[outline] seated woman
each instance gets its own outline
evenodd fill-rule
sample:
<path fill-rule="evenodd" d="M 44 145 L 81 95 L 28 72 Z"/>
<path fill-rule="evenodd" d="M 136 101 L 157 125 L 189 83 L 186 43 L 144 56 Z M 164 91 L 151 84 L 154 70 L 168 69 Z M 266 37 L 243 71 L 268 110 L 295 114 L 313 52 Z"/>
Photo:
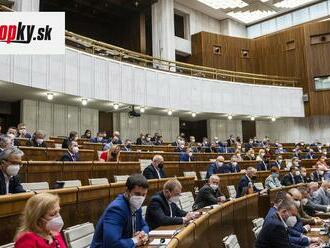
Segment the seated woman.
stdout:
<path fill-rule="evenodd" d="M 112 145 L 109 150 L 102 152 L 102 153 L 99 160 L 103 162 L 115 162 L 119 161 L 120 150 L 121 150 L 120 146 L 118 145 Z"/>
<path fill-rule="evenodd" d="M 67 246 L 60 233 L 63 226 L 63 221 L 59 213 L 60 209 L 59 202 L 59 196 L 48 193 L 41 193 L 35 195 L 28 200 L 25 207 L 22 218 L 22 221 L 15 238 L 15 248 L 66 248 Z"/>
<path fill-rule="evenodd" d="M 265 181 L 265 187 L 268 189 L 272 189 L 280 187 L 282 187 L 282 186 L 279 179 L 279 168 L 275 166 L 274 165 L 271 169 L 271 175 L 268 176 Z"/>
<path fill-rule="evenodd" d="M 30 141 L 29 142 L 29 146 L 36 147 L 47 147 L 47 145 L 45 141 L 44 142 L 45 137 L 45 133 L 43 131 L 39 130 L 37 130 L 33 135 Z"/>

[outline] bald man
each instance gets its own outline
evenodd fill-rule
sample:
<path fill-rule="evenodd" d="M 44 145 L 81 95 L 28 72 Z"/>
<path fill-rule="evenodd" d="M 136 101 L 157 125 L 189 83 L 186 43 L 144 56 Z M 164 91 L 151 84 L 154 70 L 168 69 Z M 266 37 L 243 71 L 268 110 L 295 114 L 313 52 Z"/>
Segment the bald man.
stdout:
<path fill-rule="evenodd" d="M 241 179 L 238 186 L 237 191 L 237 197 L 240 197 L 245 195 L 247 191 L 247 190 L 250 186 L 252 188 L 254 193 L 258 192 L 263 193 L 267 192 L 267 189 L 265 189 L 261 191 L 257 189 L 254 185 L 255 179 L 256 181 L 257 170 L 253 167 L 248 167 L 246 171 L 246 173 Z"/>
<path fill-rule="evenodd" d="M 203 186 L 199 191 L 194 204 L 193 206 L 193 210 L 197 210 L 203 208 L 207 206 L 214 205 L 223 202 L 225 202 L 226 199 L 219 189 L 220 182 L 220 178 L 216 175 L 213 175 L 208 179 L 208 183 Z"/>
<path fill-rule="evenodd" d="M 163 169 L 164 158 L 160 155 L 155 155 L 153 158 L 151 165 L 150 165 L 144 169 L 143 174 L 147 179 L 159 179 L 164 178 L 166 177 L 165 173 Z"/>
<path fill-rule="evenodd" d="M 321 205 L 328 206 L 330 205 L 330 182 L 328 181 L 324 181 L 319 189 L 313 193 L 312 201 L 317 204 Z"/>
<path fill-rule="evenodd" d="M 317 204 L 312 201 L 312 197 L 315 191 L 316 192 L 318 189 L 318 183 L 316 182 L 312 182 L 308 184 L 308 190 L 305 196 L 305 199 L 302 200 L 302 203 L 304 210 L 308 215 L 313 216 L 316 214 L 316 211 L 326 212 L 330 212 L 330 205 L 325 205 Z"/>
<path fill-rule="evenodd" d="M 206 178 L 208 179 L 211 175 L 216 174 L 231 173 L 232 171 L 232 167 L 227 164 L 223 163 L 225 162 L 225 160 L 223 156 L 218 156 L 215 162 L 210 164 L 208 167 L 207 172 Z"/>

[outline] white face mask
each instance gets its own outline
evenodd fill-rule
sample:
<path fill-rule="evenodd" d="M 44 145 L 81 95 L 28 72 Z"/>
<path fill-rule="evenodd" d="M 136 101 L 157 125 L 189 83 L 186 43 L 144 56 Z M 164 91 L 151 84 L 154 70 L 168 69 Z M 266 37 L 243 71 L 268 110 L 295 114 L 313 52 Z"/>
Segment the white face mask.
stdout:
<path fill-rule="evenodd" d="M 299 166 L 299 162 L 296 162 L 296 160 L 293 164 L 298 167 Z"/>
<path fill-rule="evenodd" d="M 64 225 L 64 223 L 62 218 L 60 215 L 57 217 L 53 218 L 47 222 L 46 227 L 46 229 L 53 232 L 57 232 L 57 233 L 61 231 Z"/>
<path fill-rule="evenodd" d="M 319 171 L 319 175 L 323 176 L 324 172 L 325 171 Z"/>
<path fill-rule="evenodd" d="M 306 172 L 302 172 L 301 175 L 304 177 L 306 177 L 307 173 Z"/>
<path fill-rule="evenodd" d="M 11 133 L 7 134 L 8 137 L 12 139 L 16 138 L 15 137 L 15 135 Z"/>
<path fill-rule="evenodd" d="M 145 199 L 145 197 L 143 196 L 136 196 L 134 195 L 130 197 L 129 202 L 131 207 L 133 211 L 135 211 L 141 208 L 142 205 Z"/>
<path fill-rule="evenodd" d="M 214 184 L 210 184 L 210 186 L 214 191 L 218 189 L 218 185 Z"/>
<path fill-rule="evenodd" d="M 42 139 L 36 139 L 36 143 L 40 145 L 41 144 L 42 144 L 44 140 Z"/>
<path fill-rule="evenodd" d="M 300 171 L 296 171 L 295 174 L 297 176 L 301 175 L 300 174 Z"/>
<path fill-rule="evenodd" d="M 16 176 L 18 173 L 20 169 L 20 165 L 9 165 L 6 169 L 6 171 L 7 175 L 12 176 Z"/>
<path fill-rule="evenodd" d="M 277 161 L 281 164 L 283 161 L 284 160 L 279 160 Z"/>
<path fill-rule="evenodd" d="M 73 153 L 76 154 L 79 152 L 79 148 L 77 147 L 73 147 L 72 150 Z"/>
<path fill-rule="evenodd" d="M 223 164 L 223 162 L 219 162 L 217 163 L 218 167 L 221 167 Z"/>
<path fill-rule="evenodd" d="M 299 200 L 295 200 L 294 203 L 295 204 L 297 208 L 299 208 L 301 203 Z"/>
<path fill-rule="evenodd" d="M 232 162 L 232 165 L 236 166 L 237 164 L 237 162 Z"/>
<path fill-rule="evenodd" d="M 289 216 L 287 220 L 286 221 L 287 226 L 291 227 L 295 226 L 295 225 L 297 222 L 297 217 L 295 216 Z"/>
<path fill-rule="evenodd" d="M 173 196 L 168 200 L 173 203 L 178 203 L 180 199 L 179 200 L 179 196 Z"/>
<path fill-rule="evenodd" d="M 304 206 L 307 204 L 308 200 L 309 199 L 305 198 L 301 200 L 301 204 Z"/>
<path fill-rule="evenodd" d="M 192 156 L 192 152 L 190 152 L 187 154 L 191 157 Z"/>

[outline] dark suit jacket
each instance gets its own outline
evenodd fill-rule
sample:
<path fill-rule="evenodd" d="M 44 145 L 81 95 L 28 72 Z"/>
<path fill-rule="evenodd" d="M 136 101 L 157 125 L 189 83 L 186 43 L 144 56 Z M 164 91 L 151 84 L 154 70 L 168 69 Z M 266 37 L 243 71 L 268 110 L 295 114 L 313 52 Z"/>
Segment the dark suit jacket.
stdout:
<path fill-rule="evenodd" d="M 285 168 L 285 164 L 282 162 L 280 165 L 278 161 L 276 161 L 272 163 L 270 167 L 271 168 L 272 167 L 276 167 L 280 169 L 281 170 Z"/>
<path fill-rule="evenodd" d="M 28 145 L 34 147 L 45 147 L 46 149 L 47 145 L 45 142 L 44 142 L 40 144 L 38 144 L 34 139 L 30 139 L 32 140 L 29 140 Z"/>
<path fill-rule="evenodd" d="M 132 214 L 128 202 L 123 195 L 118 195 L 116 199 L 110 203 L 104 212 L 97 224 L 92 243 L 90 247 L 93 248 L 103 248 L 107 247 L 126 248 L 131 248 L 135 247 L 134 243 L 132 239 L 133 234 L 132 221 Z M 143 231 L 148 234 L 149 229 L 142 217 L 142 212 L 141 208 L 135 212 L 136 218 L 136 231 Z"/>
<path fill-rule="evenodd" d="M 185 152 L 180 152 L 179 157 L 179 161 L 187 161 L 188 163 L 189 159 L 189 154 L 188 154 Z M 193 156 L 191 156 L 190 159 L 190 161 L 195 161 L 195 157 Z"/>
<path fill-rule="evenodd" d="M 321 176 L 317 171 L 314 171 L 312 174 L 312 180 L 315 182 L 321 182 L 324 177 L 325 176 Z"/>
<path fill-rule="evenodd" d="M 257 165 L 257 171 L 264 171 L 269 170 L 269 164 L 264 161 L 260 161 Z"/>
<path fill-rule="evenodd" d="M 153 165 L 152 164 L 150 165 L 144 169 L 143 174 L 143 176 L 147 179 L 159 179 L 157 172 Z M 165 173 L 163 169 L 159 169 L 158 171 L 161 178 L 165 178 L 166 177 Z"/>
<path fill-rule="evenodd" d="M 301 175 L 298 176 L 295 176 L 295 180 L 297 184 L 300 183 L 309 183 L 311 181 L 310 178 L 306 177 L 308 176 L 304 177 Z"/>
<path fill-rule="evenodd" d="M 290 246 L 289 242 L 289 238 L 287 230 L 283 223 L 277 214 L 275 214 L 270 217 L 268 221 L 265 221 L 265 222 L 259 234 L 255 244 L 255 248 L 289 248 Z"/>
<path fill-rule="evenodd" d="M 75 155 L 75 157 L 72 156 L 69 152 L 65 152 L 65 153 L 60 160 L 61 161 L 79 161 L 80 159 L 79 153 Z"/>
<path fill-rule="evenodd" d="M 208 166 L 206 178 L 208 179 L 211 175 L 216 174 L 220 174 L 231 173 L 232 171 L 232 169 L 230 165 L 226 164 L 224 164 L 220 167 L 218 167 L 216 163 L 213 163 Z"/>
<path fill-rule="evenodd" d="M 284 186 L 288 186 L 298 183 L 295 180 L 295 176 L 291 176 L 291 174 L 289 173 L 285 175 L 282 179 L 281 184 Z"/>
<path fill-rule="evenodd" d="M 244 192 L 247 188 L 249 184 L 249 183 L 254 183 L 245 175 L 241 178 L 241 179 L 238 186 L 237 191 L 237 198 L 242 196 L 245 194 L 243 194 Z M 253 188 L 254 192 L 258 192 L 261 191 L 257 189 L 254 185 L 255 184 L 253 184 Z"/>
<path fill-rule="evenodd" d="M 16 193 L 21 193 L 25 192 L 21 184 L 18 176 L 14 176 L 9 179 L 9 193 L 15 194 Z M 8 192 L 6 192 L 5 178 L 2 171 L 0 169 L 0 195 L 4 195 Z"/>
<path fill-rule="evenodd" d="M 175 203 L 169 203 L 171 204 L 172 214 L 173 217 L 170 216 L 170 209 L 169 204 L 164 195 L 163 192 L 159 192 L 154 195 L 153 195 L 147 208 L 146 215 L 146 220 L 151 230 L 152 230 L 160 226 L 175 225 L 183 224 L 183 220 L 182 217 L 184 217 L 187 213 L 179 208 Z"/>
<path fill-rule="evenodd" d="M 239 164 L 238 164 L 235 166 L 230 163 L 230 164 L 227 165 L 230 167 L 231 173 L 236 173 L 241 171 Z"/>
<path fill-rule="evenodd" d="M 218 203 L 218 197 L 223 196 L 223 194 L 217 189 L 216 191 L 212 189 L 209 185 L 210 184 L 205 184 L 199 191 L 194 204 L 193 206 L 193 210 L 195 211 L 204 207 L 216 204 Z"/>

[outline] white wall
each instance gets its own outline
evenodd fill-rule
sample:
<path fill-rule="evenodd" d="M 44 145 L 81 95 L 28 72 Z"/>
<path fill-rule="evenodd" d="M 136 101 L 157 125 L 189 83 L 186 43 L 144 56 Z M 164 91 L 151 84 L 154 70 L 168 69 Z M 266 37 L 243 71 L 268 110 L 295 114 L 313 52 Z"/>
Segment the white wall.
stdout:
<path fill-rule="evenodd" d="M 207 128 L 208 138 L 211 139 L 215 137 L 217 137 L 222 141 L 224 141 L 228 139 L 228 138 L 231 134 L 235 136 L 236 137 L 238 136 L 242 138 L 242 124 L 241 120 L 235 120 L 215 119 L 211 119 L 207 120 Z"/>
<path fill-rule="evenodd" d="M 330 120 L 330 116 L 314 116 L 316 117 L 296 118 L 292 118 L 280 119 L 275 122 L 265 121 L 257 121 L 256 124 L 257 136 L 260 137 L 269 136 L 274 140 L 281 142 L 296 142 L 303 141 L 311 143 L 311 142 L 318 141 L 324 143 L 330 142 L 330 128 L 329 124 Z"/>
<path fill-rule="evenodd" d="M 299 9 L 295 11 L 265 21 L 252 25 L 247 28 L 248 36 L 249 38 L 253 38 L 264 35 L 281 30 L 288 28 L 295 25 L 301 24 L 305 22 L 311 21 L 325 16 L 330 15 L 330 0 L 325 0 L 321 2 L 310 6 L 305 8 Z"/>
<path fill-rule="evenodd" d="M 39 11 L 40 0 L 14 0 L 14 4 L 13 9 L 16 11 Z"/>
<path fill-rule="evenodd" d="M 85 98 L 160 108 L 187 111 L 213 113 L 229 113 L 235 115 L 273 116 L 286 117 L 304 117 L 304 111 L 301 88 L 294 88 L 238 83 L 193 77 L 151 69 L 100 57 L 78 51 L 70 48 L 66 48 L 66 54 L 49 56 L 43 55 L 34 56 L 26 55 L 0 55 L 0 80 L 37 88 Z"/>
<path fill-rule="evenodd" d="M 99 113 L 97 109 L 82 108 L 75 106 L 71 106 L 51 103 L 47 102 L 32 100 L 25 99 L 21 101 L 21 121 L 26 124 L 29 132 L 33 133 L 35 130 L 40 129 L 46 132 L 49 137 L 53 135 L 58 136 L 68 135 L 69 131 L 76 131 L 80 134 L 83 134 L 86 129 L 90 129 L 95 136 L 98 129 L 99 124 L 98 113 Z"/>
<path fill-rule="evenodd" d="M 173 142 L 179 134 L 179 117 L 168 116 L 150 115 L 144 114 L 140 116 L 142 117 L 136 118 L 129 118 L 127 113 L 120 113 L 115 115 L 114 116 L 114 130 L 119 130 L 123 139 L 130 138 L 134 143 L 138 137 L 140 133 L 145 133 L 143 134 L 149 133 L 152 135 L 156 132 L 160 133 L 163 137 L 165 142 Z"/>
<path fill-rule="evenodd" d="M 220 22 L 221 28 L 221 34 L 230 36 L 246 38 L 247 36 L 247 30 L 246 26 L 236 21 L 229 19 L 225 19 Z"/>

